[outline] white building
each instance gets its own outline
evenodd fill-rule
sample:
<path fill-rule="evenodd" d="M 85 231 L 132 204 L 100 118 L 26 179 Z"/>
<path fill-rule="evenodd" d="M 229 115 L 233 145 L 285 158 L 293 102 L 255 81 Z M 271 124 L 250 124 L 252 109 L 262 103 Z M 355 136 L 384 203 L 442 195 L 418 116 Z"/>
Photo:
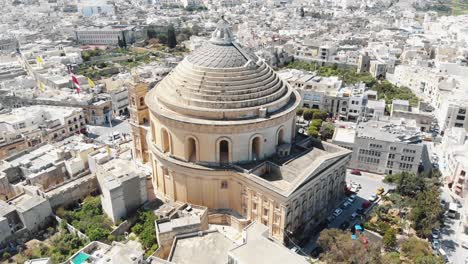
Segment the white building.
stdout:
<path fill-rule="evenodd" d="M 353 148 L 353 153 L 349 167 L 359 170 L 382 174 L 393 174 L 405 171 L 417 173 L 421 161 L 426 165 L 425 169 L 429 169 L 427 162 L 428 158 L 426 148 L 422 142 L 419 131 L 415 126 L 415 121 L 408 120 L 404 121 L 390 120 L 383 121 L 371 120 L 372 121 L 358 123 L 357 128 L 336 128 L 332 141 L 333 143 L 349 149 Z"/>
<path fill-rule="evenodd" d="M 452 128 L 445 131 L 441 146 L 441 152 L 439 152 L 441 159 L 439 162 L 439 168 L 445 180 L 449 182 L 450 189 L 458 196 L 465 198 L 467 197 L 468 189 L 468 182 L 465 178 L 468 170 L 468 149 L 467 132 L 462 128 Z"/>
<path fill-rule="evenodd" d="M 94 27 L 76 29 L 75 34 L 75 39 L 78 44 L 91 45 L 102 45 L 117 46 L 119 43 L 119 38 L 122 42 L 125 39 L 126 44 L 129 45 L 146 39 L 146 31 L 142 28 L 137 26 L 116 25 L 100 28 Z"/>

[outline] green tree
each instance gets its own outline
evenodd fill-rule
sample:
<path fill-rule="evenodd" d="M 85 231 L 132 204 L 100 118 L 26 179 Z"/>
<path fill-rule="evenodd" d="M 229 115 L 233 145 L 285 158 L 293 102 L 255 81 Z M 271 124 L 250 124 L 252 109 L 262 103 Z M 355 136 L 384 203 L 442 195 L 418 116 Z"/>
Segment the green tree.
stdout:
<path fill-rule="evenodd" d="M 297 108 L 296 115 L 298 116 L 302 116 L 304 112 L 304 108 L 299 108 L 298 110 Z"/>
<path fill-rule="evenodd" d="M 311 122 L 310 126 L 312 126 L 316 127 L 317 131 L 320 128 L 323 122 L 321 119 L 313 119 Z"/>
<path fill-rule="evenodd" d="M 309 121 L 313 119 L 313 116 L 315 112 L 315 109 L 305 109 L 303 112 L 303 116 L 304 120 L 305 120 Z"/>
<path fill-rule="evenodd" d="M 328 118 L 328 113 L 323 111 L 314 111 L 313 115 L 313 119 L 317 119 L 326 120 L 327 116 Z"/>
<path fill-rule="evenodd" d="M 97 228 L 92 228 L 87 231 L 86 233 L 90 240 L 93 241 L 100 241 L 106 239 L 109 235 L 110 234 L 109 230 L 104 229 L 100 227 L 95 227 Z"/>
<path fill-rule="evenodd" d="M 410 263 L 416 263 L 416 260 L 421 258 L 425 256 L 432 256 L 432 251 L 429 244 L 425 241 L 414 236 L 412 236 L 404 241 L 401 245 L 401 249 L 400 250 L 402 255 L 409 260 L 410 260 Z"/>
<path fill-rule="evenodd" d="M 429 237 L 431 234 L 433 229 L 439 227 L 441 217 L 443 213 L 443 209 L 439 202 L 440 200 L 440 191 L 438 187 L 432 186 L 431 188 L 422 192 L 417 195 L 415 203 L 411 211 L 410 218 L 413 221 L 412 224 L 418 235 L 424 237 Z"/>
<path fill-rule="evenodd" d="M 319 134 L 319 132 L 315 126 L 309 126 L 307 130 L 307 134 L 312 137 L 317 138 L 318 138 Z"/>
<path fill-rule="evenodd" d="M 388 228 L 383 237 L 383 244 L 385 248 L 385 249 L 390 250 L 394 249 L 396 246 L 397 245 L 396 230 L 392 228 Z"/>
<path fill-rule="evenodd" d="M 387 264 L 400 264 L 402 263 L 400 259 L 400 254 L 397 252 L 389 252 L 391 253 L 384 254 L 382 257 L 382 263 Z"/>
<path fill-rule="evenodd" d="M 167 39 L 168 47 L 171 48 L 175 48 L 177 44 L 176 35 L 174 27 L 171 23 L 168 28 L 167 35 Z"/>
<path fill-rule="evenodd" d="M 332 138 L 334 133 L 335 127 L 332 123 L 322 123 L 321 132 L 322 138 L 325 139 L 330 139 Z"/>
<path fill-rule="evenodd" d="M 351 263 L 370 264 L 383 264 L 380 252 L 380 245 L 377 243 L 365 244 L 361 237 L 355 240 L 351 240 L 351 233 L 342 231 L 337 229 L 326 229 L 321 232 L 317 242 L 320 247 L 324 249 L 324 251 L 320 256 L 321 261 L 328 263 L 346 263 L 353 264 Z"/>

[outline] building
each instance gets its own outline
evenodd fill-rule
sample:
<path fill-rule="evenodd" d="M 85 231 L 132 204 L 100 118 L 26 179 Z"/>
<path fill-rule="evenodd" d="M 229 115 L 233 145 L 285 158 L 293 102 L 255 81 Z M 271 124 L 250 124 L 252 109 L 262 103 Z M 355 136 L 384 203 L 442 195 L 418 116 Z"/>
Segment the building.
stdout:
<path fill-rule="evenodd" d="M 147 33 L 145 28 L 139 26 L 117 25 L 105 27 L 99 28 L 94 27 L 86 28 L 80 28 L 74 31 L 76 41 L 78 44 L 89 45 L 96 45 L 119 46 L 119 41 L 125 41 L 126 45 L 129 45 L 146 40 L 147 36 Z"/>
<path fill-rule="evenodd" d="M 58 141 L 75 134 L 84 132 L 85 126 L 85 117 L 82 109 L 73 107 L 66 107 L 39 105 L 17 108 L 8 113 L 0 114 L 0 158 L 4 158 L 46 142 L 53 142 Z"/>
<path fill-rule="evenodd" d="M 131 240 L 125 242 L 127 243 L 122 243 L 114 241 L 111 245 L 96 241 L 91 242 L 72 256 L 71 258 L 67 260 L 64 264 L 89 263 L 111 263 L 134 264 L 138 264 L 145 263 L 144 256 L 144 251 L 139 243 Z"/>
<path fill-rule="evenodd" d="M 369 72 L 374 78 L 379 79 L 383 79 L 386 75 L 387 64 L 383 62 L 381 62 L 377 60 L 371 60 L 370 63 L 370 67 Z"/>
<path fill-rule="evenodd" d="M 6 34 L 0 34 L 0 53 L 7 53 L 16 52 L 19 48 L 19 43 L 17 39 L 12 35 Z"/>
<path fill-rule="evenodd" d="M 104 211 L 114 223 L 122 219 L 125 219 L 127 215 L 135 212 L 143 203 L 147 201 L 147 190 L 146 181 L 147 175 L 139 170 L 132 161 L 121 159 L 111 159 L 98 167 L 96 173 L 100 188 L 102 193 L 101 197 L 102 207 Z"/>
<path fill-rule="evenodd" d="M 129 87 L 128 91 L 130 103 L 129 105 L 130 117 L 129 124 L 130 122 L 132 133 L 134 158 L 140 162 L 145 163 L 149 160 L 148 145 L 147 139 L 149 127 L 149 120 L 150 120 L 148 107 L 145 101 L 145 97 L 149 90 L 148 83 L 140 82 L 135 85 Z"/>
<path fill-rule="evenodd" d="M 345 171 L 351 152 L 340 147 L 296 134 L 295 117 L 300 101 L 299 94 L 286 83 L 262 60 L 245 50 L 234 41 L 229 25 L 225 20 L 221 20 L 210 41 L 184 59 L 176 68 L 142 99 L 135 98 L 135 103 L 145 102 L 149 110 L 149 129 L 147 141 L 153 173 L 153 185 L 158 196 L 168 201 L 176 201 L 205 206 L 210 209 L 224 209 L 245 219 L 262 223 L 268 227 L 269 236 L 282 242 L 288 233 L 290 237 L 300 237 L 323 221 L 334 209 L 336 203 L 342 199 L 345 183 Z M 137 150 L 141 141 L 135 140 Z M 141 118 L 137 113 L 132 120 Z M 142 107 L 140 112 L 145 113 L 147 109 Z"/>
<path fill-rule="evenodd" d="M 468 102 L 465 92 L 461 92 L 450 95 L 447 95 L 440 105 L 440 107 L 435 109 L 435 113 L 438 123 L 441 132 L 447 130 L 451 128 L 463 128 L 468 131 L 468 120 L 467 116 Z"/>
<path fill-rule="evenodd" d="M 427 104 L 420 102 L 418 106 L 414 107 L 410 105 L 409 101 L 405 100 L 393 100 L 390 112 L 390 116 L 393 118 L 397 118 L 412 119 L 416 121 L 416 125 L 422 132 L 429 131 L 431 128 L 432 123 L 434 119 L 434 115 L 427 105 Z"/>
<path fill-rule="evenodd" d="M 358 123 L 356 129 L 346 128 L 336 128 L 332 141 L 333 143 L 349 149 L 353 148 L 353 154 L 350 163 L 350 168 L 382 174 L 394 174 L 404 171 L 416 173 L 418 172 L 420 164 L 425 165 L 423 169 L 427 170 L 431 168 L 428 162 L 427 150 L 425 146 L 422 142 L 422 138 L 414 120 L 369 120 L 371 121 Z"/>
<path fill-rule="evenodd" d="M 441 151 L 438 153 L 440 158 L 439 168 L 445 180 L 449 183 L 449 187 L 454 194 L 461 198 L 466 198 L 468 191 L 468 182 L 465 178 L 468 170 L 468 155 L 467 134 L 464 128 L 455 128 L 447 129 L 442 140 Z"/>
<path fill-rule="evenodd" d="M 357 68 L 357 72 L 360 73 L 365 73 L 369 72 L 370 66 L 370 57 L 367 52 L 364 54 L 359 55 L 358 59 Z"/>

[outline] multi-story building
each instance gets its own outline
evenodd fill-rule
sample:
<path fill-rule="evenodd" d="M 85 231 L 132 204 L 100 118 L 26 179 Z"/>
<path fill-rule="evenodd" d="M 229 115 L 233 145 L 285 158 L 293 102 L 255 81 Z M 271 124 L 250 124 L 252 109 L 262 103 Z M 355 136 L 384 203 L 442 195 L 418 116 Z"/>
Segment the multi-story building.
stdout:
<path fill-rule="evenodd" d="M 0 34 L 0 53 L 9 53 L 17 51 L 17 50 L 19 47 L 19 43 L 17 39 L 12 35 L 2 34 Z"/>
<path fill-rule="evenodd" d="M 50 106 L 40 105 L 25 107 L 15 109 L 8 113 L 0 114 L 0 150 L 0 158 L 4 158 L 44 142 L 54 142 L 70 136 L 74 134 L 84 132 L 85 126 L 85 118 L 83 110 L 79 108 L 69 107 Z"/>
<path fill-rule="evenodd" d="M 381 62 L 377 60 L 371 60 L 370 63 L 370 67 L 369 72 L 374 78 L 378 79 L 382 79 L 384 78 L 386 74 L 387 64 L 383 62 Z"/>
<path fill-rule="evenodd" d="M 418 106 L 414 107 L 410 105 L 409 101 L 405 100 L 393 100 L 390 112 L 390 116 L 393 118 L 397 118 L 414 119 L 418 128 L 423 132 L 430 130 L 432 122 L 433 122 L 434 116 L 432 112 L 428 110 L 427 104 L 420 102 Z"/>
<path fill-rule="evenodd" d="M 91 45 L 102 45 L 117 46 L 119 43 L 119 39 L 126 42 L 127 45 L 131 45 L 131 44 L 145 40 L 147 36 L 146 29 L 138 26 L 118 25 L 113 26 L 98 28 L 95 27 L 91 28 L 80 28 L 75 31 L 75 39 L 78 44 Z"/>
<path fill-rule="evenodd" d="M 211 209 L 219 209 L 247 220 L 255 220 L 267 226 L 269 237 L 283 242 L 286 237 L 300 237 L 323 221 L 334 209 L 336 204 L 344 195 L 346 168 L 351 152 L 345 149 L 296 134 L 295 115 L 300 103 L 299 94 L 279 77 L 263 60 L 245 51 L 235 41 L 226 20 L 221 20 L 210 41 L 187 57 L 142 100 L 148 106 L 150 126 L 147 138 L 150 163 L 153 169 L 153 186 L 159 197 L 171 201 L 178 201 L 205 206 Z M 148 110 L 142 107 L 142 113 Z M 135 103 L 140 102 L 137 96 Z M 135 140 L 137 145 L 142 141 Z"/>
<path fill-rule="evenodd" d="M 400 120 L 370 120 L 372 121 L 358 123 L 357 129 L 347 128 L 336 128 L 332 142 L 336 144 L 344 147 L 353 149 L 353 154 L 350 163 L 350 168 L 382 174 L 393 174 L 405 171 L 417 173 L 420 165 L 421 164 L 425 165 L 424 169 L 429 169 L 427 150 L 422 141 L 419 130 L 415 126 L 415 121 L 408 120 L 404 121 Z"/>
<path fill-rule="evenodd" d="M 458 93 L 446 96 L 440 105 L 440 107 L 435 110 L 436 116 L 441 132 L 454 127 L 457 128 L 463 128 L 468 131 L 468 119 L 467 117 L 468 101 L 466 98 L 466 93 Z"/>
<path fill-rule="evenodd" d="M 466 174 L 468 170 L 468 145 L 466 144 L 467 140 L 467 133 L 464 128 L 450 128 L 452 129 L 447 129 L 442 140 L 441 151 L 439 154 L 440 160 L 439 164 L 444 164 L 441 166 L 439 165 L 440 170 L 444 179 L 449 179 L 449 186 L 453 193 L 462 198 L 466 198 L 468 193 L 468 182 L 466 179 Z"/>
<path fill-rule="evenodd" d="M 112 109 L 114 116 L 123 115 L 128 115 L 128 110 L 129 102 L 128 91 L 126 87 L 123 87 L 123 88 L 110 91 L 109 93 L 112 104 Z"/>

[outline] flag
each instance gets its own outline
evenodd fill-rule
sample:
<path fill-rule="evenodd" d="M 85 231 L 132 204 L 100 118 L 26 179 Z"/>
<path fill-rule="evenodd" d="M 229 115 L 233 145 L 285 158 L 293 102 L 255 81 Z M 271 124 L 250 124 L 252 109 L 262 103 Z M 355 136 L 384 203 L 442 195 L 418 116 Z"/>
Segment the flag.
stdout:
<path fill-rule="evenodd" d="M 37 63 L 39 64 L 43 64 L 44 62 L 41 56 L 37 56 L 36 59 Z"/>
<path fill-rule="evenodd" d="M 78 80 L 74 74 L 71 74 L 72 80 L 72 81 L 74 84 L 74 85 L 76 88 L 77 93 L 80 94 L 80 84 Z"/>
<path fill-rule="evenodd" d="M 87 79 L 88 81 L 89 86 L 92 88 L 96 87 L 95 86 L 95 83 L 92 81 L 93 80 L 88 77 Z"/>
<path fill-rule="evenodd" d="M 38 81 L 38 86 L 41 91 L 45 91 L 45 87 L 43 83 L 40 81 Z"/>

